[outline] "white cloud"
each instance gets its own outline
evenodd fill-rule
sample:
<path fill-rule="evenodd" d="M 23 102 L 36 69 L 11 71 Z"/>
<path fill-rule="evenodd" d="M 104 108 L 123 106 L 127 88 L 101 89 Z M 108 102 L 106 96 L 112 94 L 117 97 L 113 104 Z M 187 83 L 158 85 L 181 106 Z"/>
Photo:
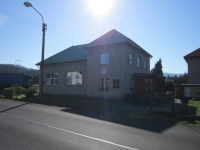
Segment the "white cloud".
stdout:
<path fill-rule="evenodd" d="M 0 14 L 0 26 L 2 26 L 7 22 L 9 18 L 5 15 L 4 14 Z"/>

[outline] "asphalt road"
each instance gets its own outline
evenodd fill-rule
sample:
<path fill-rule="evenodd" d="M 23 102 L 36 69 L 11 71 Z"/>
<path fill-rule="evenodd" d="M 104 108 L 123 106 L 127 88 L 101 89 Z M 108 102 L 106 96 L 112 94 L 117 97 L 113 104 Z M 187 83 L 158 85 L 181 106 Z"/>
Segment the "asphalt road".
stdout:
<path fill-rule="evenodd" d="M 70 149 L 84 150 L 97 149 L 104 150 L 105 149 L 114 150 L 133 150 L 137 149 L 146 150 L 168 150 L 177 149 L 184 150 L 192 149 L 196 150 L 200 148 L 200 127 L 180 124 L 175 124 L 163 121 L 150 120 L 146 119 L 131 119 L 117 118 L 113 119 L 107 114 L 102 115 L 102 114 L 96 112 L 70 109 L 40 105 L 0 99 L 0 149 L 5 150 L 19 150 L 40 149 L 45 150 L 56 149 L 54 150 L 63 149 L 71 150 Z"/>

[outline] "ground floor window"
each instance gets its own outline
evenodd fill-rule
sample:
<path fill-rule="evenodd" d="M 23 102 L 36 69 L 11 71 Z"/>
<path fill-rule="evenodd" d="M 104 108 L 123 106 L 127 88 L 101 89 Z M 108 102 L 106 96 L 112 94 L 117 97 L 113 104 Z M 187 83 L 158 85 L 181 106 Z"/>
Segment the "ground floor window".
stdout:
<path fill-rule="evenodd" d="M 100 78 L 100 90 L 109 90 L 109 78 Z"/>
<path fill-rule="evenodd" d="M 119 88 L 119 79 L 114 79 L 113 82 L 113 88 Z"/>
<path fill-rule="evenodd" d="M 67 80 L 66 84 L 69 85 L 82 85 L 82 72 L 81 72 L 75 71 L 77 72 L 67 72 Z"/>
<path fill-rule="evenodd" d="M 47 73 L 46 76 L 46 85 L 58 85 L 59 73 Z"/>

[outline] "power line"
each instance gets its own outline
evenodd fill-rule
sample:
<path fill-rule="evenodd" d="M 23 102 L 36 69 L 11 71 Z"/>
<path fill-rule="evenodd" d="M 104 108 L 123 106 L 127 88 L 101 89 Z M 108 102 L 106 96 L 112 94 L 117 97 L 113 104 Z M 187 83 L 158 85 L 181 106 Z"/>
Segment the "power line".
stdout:
<path fill-rule="evenodd" d="M 3 20 L 8 22 L 11 21 L 9 22 L 14 22 L 24 24 L 35 26 L 40 26 L 41 28 L 41 23 L 37 21 L 32 20 L 24 18 L 14 16 L 10 15 L 9 16 L 7 15 L 0 15 L 0 20 Z"/>
<path fill-rule="evenodd" d="M 10 15 L 4 14 L 6 15 L 0 15 L 0 20 L 8 21 L 22 24 L 34 26 L 41 27 L 42 23 L 41 25 L 41 22 L 37 21 L 24 18 L 11 15 Z M 48 30 L 49 28 L 51 32 L 52 31 L 60 37 L 64 38 L 65 39 L 71 39 L 64 34 L 56 29 L 50 25 L 48 25 Z"/>
<path fill-rule="evenodd" d="M 52 27 L 51 25 L 49 26 L 48 24 L 48 28 L 55 33 L 63 38 L 67 39 L 71 39 L 70 38 L 66 36 L 66 35 Z"/>

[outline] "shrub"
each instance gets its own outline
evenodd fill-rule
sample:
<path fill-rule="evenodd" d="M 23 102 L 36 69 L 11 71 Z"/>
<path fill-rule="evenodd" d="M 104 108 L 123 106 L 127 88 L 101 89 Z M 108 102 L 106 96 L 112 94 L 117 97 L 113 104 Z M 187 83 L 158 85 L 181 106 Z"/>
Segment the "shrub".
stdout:
<path fill-rule="evenodd" d="M 28 88 L 25 94 L 27 97 L 32 97 L 36 95 L 37 93 L 37 89 L 35 87 L 31 87 L 29 88 Z"/>
<path fill-rule="evenodd" d="M 2 91 L 2 95 L 6 97 L 7 98 L 12 98 L 14 95 L 14 88 L 10 87 L 11 88 L 6 88 Z"/>
<path fill-rule="evenodd" d="M 16 97 L 17 96 L 21 94 L 25 94 L 26 93 L 26 89 L 24 87 L 20 86 L 15 86 L 17 87 L 13 87 L 15 92 Z"/>
<path fill-rule="evenodd" d="M 20 86 L 15 86 L 11 87 L 14 89 L 14 92 L 17 100 L 17 96 L 19 96 L 21 94 L 25 94 L 26 93 L 26 89 L 24 87 Z"/>

